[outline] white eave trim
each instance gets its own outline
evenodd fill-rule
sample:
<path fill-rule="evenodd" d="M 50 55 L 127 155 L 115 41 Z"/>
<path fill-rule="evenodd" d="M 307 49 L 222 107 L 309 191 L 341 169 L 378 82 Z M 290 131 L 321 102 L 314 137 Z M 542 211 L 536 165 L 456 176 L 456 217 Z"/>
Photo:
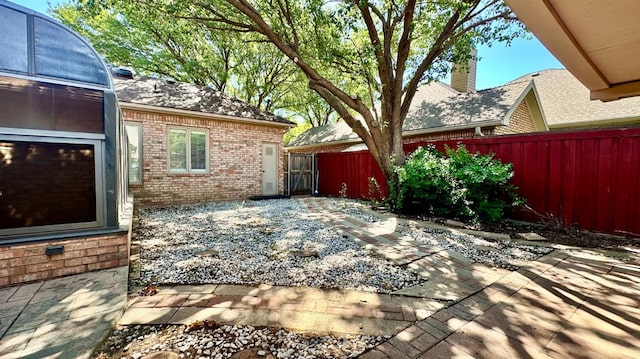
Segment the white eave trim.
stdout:
<path fill-rule="evenodd" d="M 283 151 L 298 150 L 303 150 L 324 147 L 343 145 L 349 145 L 358 144 L 364 142 L 359 138 L 351 139 L 328 142 L 317 143 L 305 145 L 297 146 L 285 146 Z"/>
<path fill-rule="evenodd" d="M 596 127 L 603 128 L 615 126 L 634 125 L 640 125 L 640 116 L 627 116 L 629 117 L 612 118 L 591 120 L 576 122 L 572 122 L 549 124 L 549 129 L 566 129 L 586 127 Z"/>
<path fill-rule="evenodd" d="M 138 104 L 128 102 L 118 101 L 119 104 L 122 109 L 143 111 L 176 115 L 201 118 L 213 120 L 253 124 L 265 126 L 291 128 L 297 126 L 292 123 L 290 124 L 278 122 L 239 117 L 226 115 L 206 113 L 195 111 L 179 109 L 148 105 Z"/>

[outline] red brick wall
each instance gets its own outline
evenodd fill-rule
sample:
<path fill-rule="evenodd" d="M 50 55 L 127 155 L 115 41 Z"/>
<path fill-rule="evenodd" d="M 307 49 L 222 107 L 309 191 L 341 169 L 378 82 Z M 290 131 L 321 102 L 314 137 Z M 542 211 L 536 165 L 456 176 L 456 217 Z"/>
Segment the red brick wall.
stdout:
<path fill-rule="evenodd" d="M 48 241 L 37 243 L 19 244 L 0 247 L 0 287 L 53 278 L 74 274 L 128 265 L 130 238 L 130 233 L 115 234 L 91 237 Z M 45 253 L 46 247 L 64 245 L 64 254 L 48 256 Z"/>
<path fill-rule="evenodd" d="M 262 143 L 274 143 L 278 145 L 279 157 L 278 172 L 278 192 L 283 193 L 284 176 L 282 159 L 284 155 L 282 143 L 283 136 L 287 129 L 282 127 L 265 126 L 258 124 L 244 123 L 157 113 L 127 109 L 123 111 L 125 121 L 142 123 L 143 184 L 139 185 L 130 185 L 130 190 L 133 194 L 136 206 L 163 206 L 212 201 L 244 199 L 262 193 Z M 210 172 L 206 174 L 168 174 L 168 160 L 167 139 L 169 126 L 181 126 L 193 128 L 209 129 L 209 164 Z"/>
<path fill-rule="evenodd" d="M 459 130 L 433 133 L 409 137 L 405 138 L 405 143 L 423 142 L 430 141 L 442 140 L 459 139 L 468 139 L 478 137 L 475 133 L 475 129 L 467 129 L 463 130 Z M 494 134 L 494 128 L 483 128 L 482 131 L 483 135 L 488 136 Z"/>

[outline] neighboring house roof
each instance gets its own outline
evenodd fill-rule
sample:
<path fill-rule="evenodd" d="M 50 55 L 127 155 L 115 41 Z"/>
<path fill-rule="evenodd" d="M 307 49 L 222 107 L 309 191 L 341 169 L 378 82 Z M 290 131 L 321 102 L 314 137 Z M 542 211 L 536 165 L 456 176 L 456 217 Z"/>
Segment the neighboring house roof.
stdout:
<path fill-rule="evenodd" d="M 403 127 L 404 132 L 432 129 L 437 129 L 441 131 L 447 131 L 459 128 L 469 128 L 479 126 L 486 126 L 503 124 L 526 87 L 529 85 L 530 81 L 523 80 L 513 82 L 506 85 L 470 93 L 462 93 L 452 89 L 448 85 L 438 82 L 421 86 L 416 93 Z"/>
<path fill-rule="evenodd" d="M 434 82 L 420 87 L 416 93 L 403 128 L 405 136 L 449 131 L 468 128 L 508 125 L 511 114 L 526 96 L 535 96 L 548 128 L 565 128 L 640 122 L 640 98 L 630 98 L 608 103 L 589 100 L 589 91 L 565 69 L 550 69 L 522 76 L 501 86 L 470 93 L 461 93 L 440 82 Z M 290 142 L 286 147 L 311 147 L 362 142 L 343 121 L 332 124 L 312 128 Z"/>
<path fill-rule="evenodd" d="M 590 100 L 589 90 L 572 75 L 569 71 L 561 69 L 551 69 L 532 74 L 526 75 L 511 82 L 533 79 L 540 99 L 540 105 L 544 113 L 549 128 L 589 127 L 595 125 L 609 125 L 624 122 L 633 122 L 640 121 L 640 97 L 627 98 L 611 102 L 605 102 Z"/>
<path fill-rule="evenodd" d="M 114 76 L 113 81 L 119 102 L 138 105 L 189 111 L 198 113 L 245 119 L 264 121 L 291 126 L 295 124 L 292 122 L 222 93 L 211 88 L 187 83 L 162 80 L 154 78 L 137 76 L 133 79 Z"/>
<path fill-rule="evenodd" d="M 354 133 L 350 127 L 343 121 L 337 121 L 337 122 L 311 128 L 289 142 L 286 146 L 289 147 L 298 147 L 319 144 L 332 144 L 355 143 L 361 141 L 358 135 Z"/>
<path fill-rule="evenodd" d="M 530 81 L 523 80 L 499 87 L 471 93 L 461 93 L 440 82 L 434 82 L 420 87 L 416 93 L 404 124 L 403 129 L 405 135 L 412 135 L 486 126 L 494 126 L 507 123 L 508 118 L 529 85 Z M 362 142 L 346 123 L 339 121 L 338 122 L 322 126 L 314 127 L 292 140 L 286 147 L 303 147 L 332 144 L 345 144 Z"/>

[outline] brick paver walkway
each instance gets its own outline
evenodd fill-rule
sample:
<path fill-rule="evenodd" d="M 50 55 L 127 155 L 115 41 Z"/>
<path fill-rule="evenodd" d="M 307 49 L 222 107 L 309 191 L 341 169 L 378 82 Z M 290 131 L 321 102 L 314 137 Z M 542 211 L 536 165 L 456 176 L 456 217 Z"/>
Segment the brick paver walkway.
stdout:
<path fill-rule="evenodd" d="M 177 286 L 161 288 L 156 295 L 136 298 L 131 303 L 120 323 L 121 325 L 144 324 L 184 324 L 198 320 L 207 320 L 242 325 L 282 327 L 297 330 L 339 334 L 350 334 L 391 335 L 420 319 L 426 318 L 445 306 L 443 302 L 420 298 L 381 294 L 349 290 L 323 290 L 305 287 L 284 287 L 264 285 L 257 287 L 234 285 L 200 285 L 198 286 Z"/>

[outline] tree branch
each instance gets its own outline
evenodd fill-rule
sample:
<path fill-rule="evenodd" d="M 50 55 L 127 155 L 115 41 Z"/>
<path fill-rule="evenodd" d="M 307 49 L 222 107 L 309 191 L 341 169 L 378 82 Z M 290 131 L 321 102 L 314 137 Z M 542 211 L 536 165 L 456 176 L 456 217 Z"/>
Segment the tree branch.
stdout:
<path fill-rule="evenodd" d="M 456 10 L 446 24 L 431 48 L 429 52 L 419 65 L 405 90 L 405 96 L 401 108 L 401 118 L 406 118 L 412 100 L 414 96 L 423 74 L 440 54 L 446 50 L 446 48 L 442 46 L 452 34 L 460 17 L 460 11 Z"/>

